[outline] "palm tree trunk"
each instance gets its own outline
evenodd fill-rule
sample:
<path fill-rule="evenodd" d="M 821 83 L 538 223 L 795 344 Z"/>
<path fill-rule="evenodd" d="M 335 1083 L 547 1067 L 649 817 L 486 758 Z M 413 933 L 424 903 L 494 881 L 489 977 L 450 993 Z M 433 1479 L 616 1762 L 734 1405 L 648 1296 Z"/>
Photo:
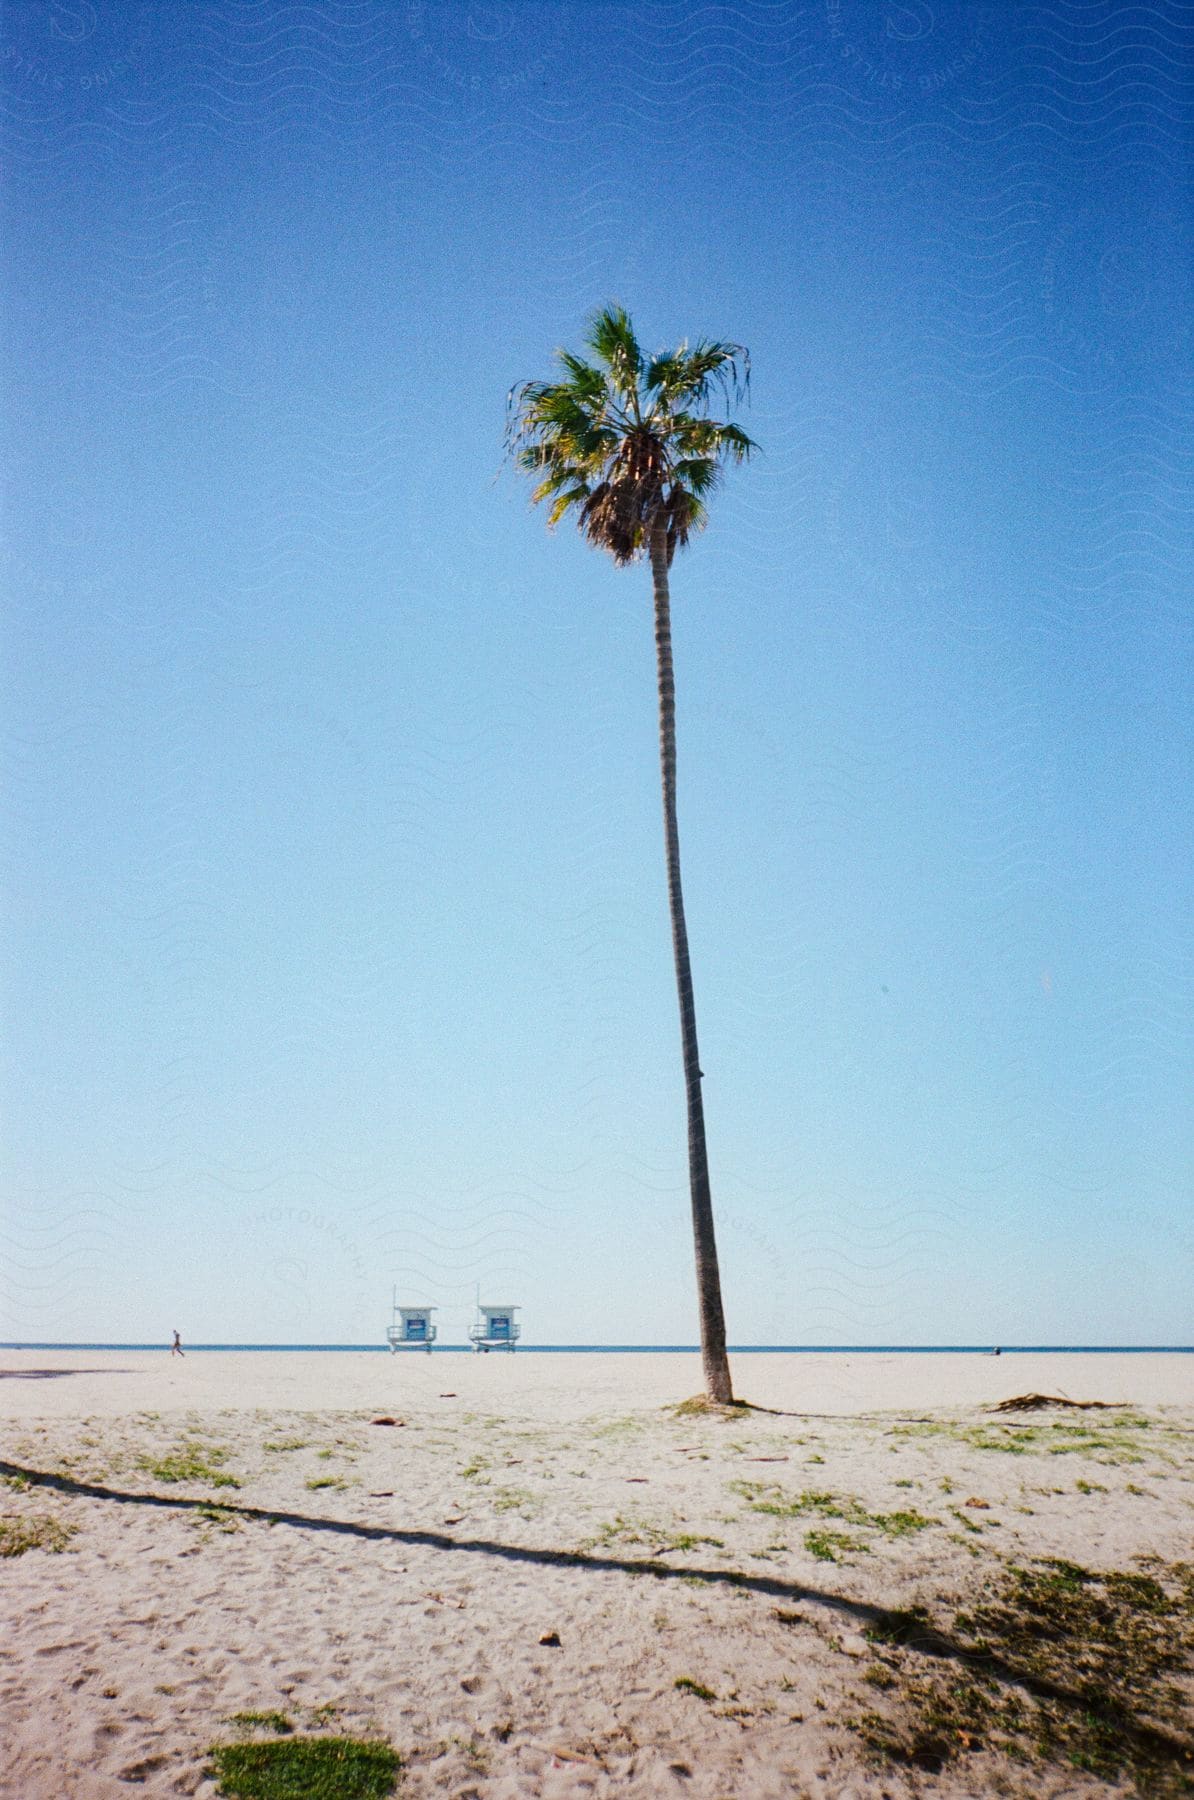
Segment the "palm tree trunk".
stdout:
<path fill-rule="evenodd" d="M 661 767 L 668 891 L 680 1016 L 684 1074 L 687 1098 L 689 1169 L 703 1368 L 708 1398 L 720 1403 L 731 1403 L 733 1398 L 726 1343 L 707 1156 L 693 988 L 682 893 L 676 797 L 675 687 L 672 654 L 666 529 L 657 523 L 651 528 L 649 544 L 653 581 L 659 705 Z"/>

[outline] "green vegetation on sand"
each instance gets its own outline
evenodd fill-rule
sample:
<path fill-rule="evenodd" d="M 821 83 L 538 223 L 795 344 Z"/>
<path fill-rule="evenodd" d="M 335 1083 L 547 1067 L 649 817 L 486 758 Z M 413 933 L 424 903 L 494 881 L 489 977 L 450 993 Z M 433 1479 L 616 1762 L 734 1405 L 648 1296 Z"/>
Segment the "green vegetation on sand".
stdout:
<path fill-rule="evenodd" d="M 889 1690 L 893 1703 L 887 1712 L 868 1712 L 852 1722 L 871 1751 L 886 1760 L 934 1772 L 974 1750 L 993 1749 L 1015 1757 L 1081 1771 L 1108 1783 L 1127 1779 L 1140 1796 L 1194 1795 L 1194 1733 L 1188 1687 L 1194 1670 L 1194 1565 L 1140 1558 L 1141 1570 L 1096 1572 L 1056 1558 L 1025 1568 L 1009 1567 L 991 1576 L 977 1602 L 938 1625 L 921 1609 L 887 1613 L 866 1633 L 876 1647 L 876 1662 L 865 1678 L 871 1686 Z"/>
<path fill-rule="evenodd" d="M 848 1557 L 853 1553 L 868 1553 L 868 1547 L 862 1540 L 849 1534 L 827 1530 L 811 1530 L 804 1535 L 804 1547 L 816 1560 L 836 1563 Z"/>
<path fill-rule="evenodd" d="M 70 1539 L 78 1530 L 77 1525 L 67 1524 L 48 1514 L 13 1515 L 0 1518 L 0 1557 L 17 1557 L 33 1549 L 42 1549 L 52 1553 L 59 1553 L 66 1549 Z"/>
<path fill-rule="evenodd" d="M 681 1676 L 676 1678 L 673 1685 L 676 1690 L 689 1693 L 706 1702 L 714 1702 L 718 1696 L 710 1689 L 693 1678 L 688 1676 Z"/>
<path fill-rule="evenodd" d="M 210 1753 L 220 1793 L 232 1800 L 382 1800 L 393 1792 L 400 1767 L 400 1756 L 386 1743 L 342 1737 L 317 1737 L 250 1742 L 213 1746 Z"/>
<path fill-rule="evenodd" d="M 749 1510 L 775 1517 L 790 1518 L 809 1515 L 839 1520 L 852 1525 L 869 1527 L 891 1538 L 905 1537 L 938 1524 L 938 1520 L 924 1515 L 914 1509 L 899 1510 L 888 1513 L 870 1513 L 855 1496 L 822 1491 L 806 1490 L 796 1496 L 788 1495 L 778 1484 L 741 1481 L 731 1482 L 731 1491 L 747 1500 Z"/>
<path fill-rule="evenodd" d="M 240 1482 L 222 1467 L 230 1453 L 222 1446 L 188 1439 L 173 1452 L 159 1457 L 148 1455 L 137 1458 L 137 1466 L 166 1485 L 199 1482 L 216 1487 L 240 1488 Z"/>

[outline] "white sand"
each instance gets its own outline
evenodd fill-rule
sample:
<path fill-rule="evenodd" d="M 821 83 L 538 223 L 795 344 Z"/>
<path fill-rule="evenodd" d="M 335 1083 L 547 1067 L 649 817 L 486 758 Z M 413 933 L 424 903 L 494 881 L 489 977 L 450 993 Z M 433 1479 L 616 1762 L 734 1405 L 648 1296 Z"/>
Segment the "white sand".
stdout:
<path fill-rule="evenodd" d="M 744 1356 L 734 1370 L 743 1397 L 775 1410 L 730 1419 L 678 1418 L 662 1410 L 700 1388 L 694 1356 L 191 1354 L 3 1352 L 0 1363 L 6 1465 L 59 1478 L 56 1488 L 8 1475 L 0 1513 L 77 1527 L 64 1554 L 35 1549 L 0 1564 L 5 1628 L 0 1701 L 7 1728 L 0 1791 L 5 1800 L 97 1800 L 127 1794 L 215 1796 L 206 1747 L 238 1735 L 231 1713 L 284 1711 L 299 1728 L 384 1734 L 407 1762 L 399 1795 L 742 1797 L 1109 1793 L 1095 1777 L 1009 1763 L 980 1748 L 935 1775 L 867 1764 L 851 1718 L 898 1701 L 866 1684 L 874 1608 L 925 1604 L 936 1619 L 1008 1564 L 1059 1556 L 1098 1570 L 1133 1570 L 1137 1556 L 1189 1557 L 1194 1531 L 1194 1358 L 1173 1356 Z M 981 1408 L 1031 1389 L 1117 1403 L 1126 1421 L 1108 1414 L 1026 1415 L 1005 1430 Z M 857 1516 L 759 1511 L 813 1491 Z M 914 1512 L 930 1522 L 903 1535 L 857 1521 L 859 1506 L 874 1518 Z M 171 1482 L 171 1459 L 197 1450 L 209 1471 Z M 826 1531 L 833 1562 L 808 1545 Z M 1089 1426 L 1087 1443 L 1054 1427 Z M 675 1687 L 686 1676 L 716 1698 Z"/>
<path fill-rule="evenodd" d="M 272 1408 L 361 1409 L 433 1397 L 445 1388 L 457 1388 L 462 1401 L 499 1410 L 509 1405 L 547 1422 L 585 1411 L 660 1406 L 701 1391 L 700 1359 L 694 1355 L 412 1353 L 194 1352 L 180 1359 L 163 1352 L 0 1352 L 0 1411 L 6 1417 L 61 1417 L 212 1408 Z M 1032 1390 L 1146 1406 L 1194 1405 L 1194 1354 L 929 1354 L 749 1354 L 733 1359 L 736 1384 L 742 1395 L 758 1405 L 840 1414 L 982 1405 Z"/>

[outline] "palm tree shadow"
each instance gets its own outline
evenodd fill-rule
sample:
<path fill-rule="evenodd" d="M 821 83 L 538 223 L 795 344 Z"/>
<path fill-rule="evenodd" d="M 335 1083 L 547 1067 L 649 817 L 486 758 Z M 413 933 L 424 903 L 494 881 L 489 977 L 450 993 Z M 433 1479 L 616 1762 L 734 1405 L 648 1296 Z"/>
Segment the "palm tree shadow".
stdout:
<path fill-rule="evenodd" d="M 0 1460 L 0 1475 L 70 1495 L 184 1513 L 218 1506 L 224 1514 L 303 1531 L 334 1534 L 369 1542 L 384 1542 L 544 1567 L 633 1574 L 659 1580 L 725 1586 L 778 1600 L 810 1602 L 852 1619 L 869 1635 L 931 1658 L 948 1659 L 1039 1698 L 1081 1709 L 1088 1706 L 1090 1695 L 1020 1666 L 991 1649 L 976 1652 L 917 1612 L 903 1613 L 800 1583 L 723 1568 L 673 1567 L 657 1559 L 639 1560 L 583 1552 L 509 1544 L 483 1538 L 457 1538 L 442 1532 L 369 1525 L 351 1521 L 262 1508 L 241 1502 L 130 1492 Z M 1140 1721 L 1126 1728 L 1136 1741 L 1170 1756 L 1189 1757 L 1189 1745 L 1162 1728 Z"/>
<path fill-rule="evenodd" d="M 815 1602 L 872 1624 L 886 1616 L 882 1608 L 801 1584 L 730 1569 L 671 1566 L 658 1558 L 639 1560 L 589 1552 L 511 1544 L 485 1538 L 463 1538 L 445 1532 L 365 1524 L 360 1522 L 265 1508 L 219 1496 L 198 1498 L 129 1491 L 0 1460 L 0 1475 L 69 1495 L 186 1514 L 218 1506 L 222 1514 L 315 1533 L 330 1533 L 369 1542 L 385 1542 L 540 1566 L 652 1576 L 658 1579 L 725 1585 L 779 1599 Z"/>
<path fill-rule="evenodd" d="M 737 1398 L 729 1403 L 708 1402 L 702 1394 L 688 1401 L 664 1409 L 680 1417 L 714 1417 L 729 1422 L 746 1414 L 758 1414 L 772 1417 L 835 1422 L 879 1419 L 893 1423 L 933 1423 L 931 1415 L 902 1415 L 888 1412 L 848 1413 L 831 1413 L 775 1408 Z"/>

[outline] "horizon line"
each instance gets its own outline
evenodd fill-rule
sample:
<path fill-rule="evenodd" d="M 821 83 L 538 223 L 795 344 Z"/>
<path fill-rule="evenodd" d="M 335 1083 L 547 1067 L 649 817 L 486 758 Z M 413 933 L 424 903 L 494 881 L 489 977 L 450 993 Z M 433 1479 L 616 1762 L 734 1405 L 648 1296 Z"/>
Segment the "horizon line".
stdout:
<path fill-rule="evenodd" d="M 985 1344 L 743 1344 L 727 1346 L 728 1354 L 869 1354 L 873 1353 L 956 1354 L 1024 1354 L 1028 1353 L 1125 1354 L 1194 1353 L 1194 1344 L 1005 1344 L 997 1346 Z M 186 1342 L 183 1350 L 196 1353 L 235 1352 L 353 1352 L 390 1354 L 475 1352 L 470 1342 L 409 1346 L 392 1353 L 389 1344 L 328 1342 L 228 1342 Z M 80 1341 L 0 1340 L 0 1351 L 170 1351 L 170 1341 Z M 521 1353 L 615 1353 L 700 1354 L 699 1344 L 518 1344 Z"/>

